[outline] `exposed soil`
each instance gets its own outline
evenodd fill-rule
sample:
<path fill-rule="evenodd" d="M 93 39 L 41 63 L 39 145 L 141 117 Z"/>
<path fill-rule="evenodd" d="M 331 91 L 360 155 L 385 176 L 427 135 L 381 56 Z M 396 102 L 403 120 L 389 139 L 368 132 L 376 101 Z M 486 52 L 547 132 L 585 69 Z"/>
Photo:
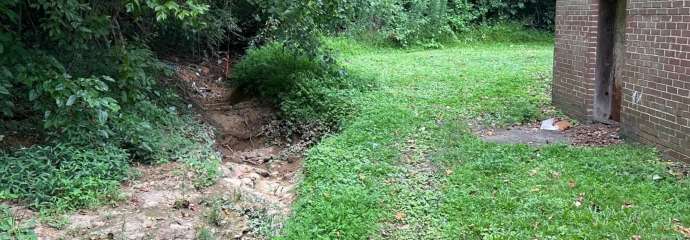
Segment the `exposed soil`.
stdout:
<path fill-rule="evenodd" d="M 38 130 L 29 126 L 34 126 L 38 124 L 30 119 L 24 119 L 22 120 L 3 120 L 2 123 L 5 126 L 0 126 L 0 150 L 27 148 L 39 143 L 41 143 L 41 136 Z"/>
<path fill-rule="evenodd" d="M 669 173 L 674 176 L 678 179 L 681 180 L 690 177 L 690 164 L 689 164 L 685 162 L 677 162 L 671 161 L 666 163 L 669 170 Z"/>
<path fill-rule="evenodd" d="M 520 126 L 502 129 L 489 129 L 479 132 L 480 137 L 488 142 L 503 144 L 525 144 L 533 146 L 541 146 L 551 144 L 570 144 L 571 140 L 565 132 L 555 131 L 548 131 L 537 128 Z"/>
<path fill-rule="evenodd" d="M 275 114 L 275 109 L 255 99 L 247 99 L 223 82 L 227 74 L 229 59 L 206 61 L 200 65 L 173 63 L 176 73 L 176 84 L 185 92 L 185 97 L 197 107 L 200 118 L 210 125 L 209 130 L 214 132 L 217 139 L 216 148 L 223 155 L 222 175 L 215 185 L 205 189 L 196 189 L 191 185 L 192 174 L 183 163 L 171 163 L 153 166 L 138 166 L 141 177 L 122 185 L 123 200 L 114 205 L 91 210 L 85 210 L 66 216 L 69 223 L 59 230 L 44 223 L 37 224 L 36 231 L 40 239 L 195 239 L 201 229 L 209 230 L 218 239 L 264 239 L 277 232 L 281 227 L 282 221 L 290 212 L 290 206 L 295 196 L 294 188 L 301 170 L 302 149 L 307 145 L 298 139 L 273 136 L 281 130 L 271 129 L 280 126 Z M 37 214 L 18 206 L 14 206 L 15 213 L 25 220 Z M 283 139 L 291 139 L 290 144 Z"/>
<path fill-rule="evenodd" d="M 478 135 L 485 141 L 502 144 L 525 144 L 538 147 L 550 144 L 564 144 L 578 146 L 600 147 L 619 144 L 623 142 L 619 134 L 620 128 L 616 125 L 609 125 L 597 123 L 577 125 L 564 131 L 553 131 L 540 129 L 540 123 L 533 123 L 531 124 L 521 125 L 498 129 L 492 128 L 477 127 L 474 131 Z"/>
<path fill-rule="evenodd" d="M 574 145 L 581 146 L 587 146 L 594 147 L 603 146 L 614 145 L 622 143 L 622 139 L 621 139 L 619 134 L 620 128 L 618 125 L 609 125 L 597 123 L 595 124 L 591 124 L 581 125 L 576 127 L 570 131 L 568 133 Z"/>

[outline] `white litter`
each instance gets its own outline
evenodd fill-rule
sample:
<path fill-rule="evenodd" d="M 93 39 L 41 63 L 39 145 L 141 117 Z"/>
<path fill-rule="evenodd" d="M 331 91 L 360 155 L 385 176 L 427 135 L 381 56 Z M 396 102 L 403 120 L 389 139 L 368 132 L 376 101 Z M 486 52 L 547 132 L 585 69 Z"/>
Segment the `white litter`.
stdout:
<path fill-rule="evenodd" d="M 544 130 L 555 131 L 559 131 L 560 129 L 555 125 L 556 121 L 556 119 L 555 118 L 551 118 L 543 121 L 542 122 L 540 129 Z"/>

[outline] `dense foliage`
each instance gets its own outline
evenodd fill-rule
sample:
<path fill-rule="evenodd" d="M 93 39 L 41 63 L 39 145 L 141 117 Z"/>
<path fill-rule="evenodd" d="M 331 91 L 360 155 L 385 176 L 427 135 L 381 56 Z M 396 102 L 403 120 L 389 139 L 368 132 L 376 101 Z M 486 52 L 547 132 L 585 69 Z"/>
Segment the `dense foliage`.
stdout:
<path fill-rule="evenodd" d="M 63 132 L 78 129 L 96 129 L 100 137 L 107 138 L 113 121 L 123 107 L 156 97 L 156 78 L 164 69 L 148 46 L 158 51 L 169 50 L 200 53 L 225 46 L 244 46 L 278 40 L 291 49 L 306 50 L 310 57 L 319 55 L 318 35 L 325 32 L 374 33 L 403 46 L 420 43 L 432 43 L 455 38 L 475 24 L 509 20 L 523 21 L 526 25 L 548 29 L 552 24 L 554 1 L 518 0 L 455 0 L 291 1 L 264 0 L 222 1 L 183 1 L 133 0 L 109 2 L 68 0 L 38 1 L 2 0 L 0 6 L 3 29 L 0 35 L 0 110 L 6 118 L 43 115 L 44 128 L 53 132 Z M 328 63 L 333 62 L 326 57 L 318 60 Z"/>
<path fill-rule="evenodd" d="M 230 81 L 242 89 L 251 90 L 253 94 L 257 94 L 273 101 L 280 109 L 284 119 L 297 124 L 316 124 L 333 130 L 339 126 L 340 121 L 351 115 L 354 108 L 349 100 L 355 94 L 372 87 L 371 83 L 360 77 L 349 73 L 344 69 L 332 64 L 323 64 L 304 54 L 295 53 L 281 44 L 274 43 L 258 48 L 249 50 L 244 58 L 236 66 Z"/>
<path fill-rule="evenodd" d="M 364 5 L 357 8 L 361 11 L 346 24 L 330 30 L 337 31 L 345 28 L 347 33 L 353 33 L 369 40 L 381 40 L 394 43 L 401 46 L 437 44 L 458 39 L 464 39 L 464 35 L 479 25 L 491 25 L 501 22 L 516 22 L 526 27 L 548 30 L 552 28 L 554 23 L 555 1 L 519 0 L 377 0 L 375 1 L 363 1 Z"/>
<path fill-rule="evenodd" d="M 114 197 L 120 182 L 128 177 L 128 163 L 133 161 L 148 163 L 181 160 L 188 163 L 198 174 L 196 185 L 205 186 L 216 176 L 218 158 L 209 145 L 211 141 L 197 123 L 185 114 L 177 96 L 157 82 L 167 71 L 148 46 L 164 24 L 185 23 L 179 25 L 180 29 L 204 29 L 203 17 L 209 10 L 209 5 L 196 2 L 125 1 L 107 2 L 66 0 L 50 1 L 34 1 L 2 0 L 0 4 L 0 20 L 3 24 L 0 33 L 0 122 L 0 141 L 9 137 L 18 140 L 21 144 L 2 142 L 0 149 L 0 200 L 24 200 L 33 208 L 65 210 L 94 205 Z M 26 149 L 14 149 L 15 145 L 34 146 Z M 30 134 L 35 137 L 22 139 Z"/>

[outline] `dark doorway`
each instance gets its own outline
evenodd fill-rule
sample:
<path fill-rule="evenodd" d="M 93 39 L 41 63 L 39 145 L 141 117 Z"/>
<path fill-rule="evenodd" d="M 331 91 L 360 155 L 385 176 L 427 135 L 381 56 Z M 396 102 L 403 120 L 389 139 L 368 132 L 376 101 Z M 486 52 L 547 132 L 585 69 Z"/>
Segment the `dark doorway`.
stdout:
<path fill-rule="evenodd" d="M 601 0 L 599 6 L 599 24 L 597 52 L 597 69 L 593 113 L 594 120 L 601 122 L 620 121 L 620 116 L 622 100 L 622 82 L 624 62 L 625 46 L 626 10 L 626 0 Z"/>

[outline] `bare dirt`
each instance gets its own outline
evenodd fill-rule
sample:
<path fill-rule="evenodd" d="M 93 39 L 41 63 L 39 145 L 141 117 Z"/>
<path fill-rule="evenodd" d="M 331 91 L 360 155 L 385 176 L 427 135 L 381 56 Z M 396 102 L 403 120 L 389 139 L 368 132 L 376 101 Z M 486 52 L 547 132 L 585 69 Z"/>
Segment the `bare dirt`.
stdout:
<path fill-rule="evenodd" d="M 248 99 L 222 82 L 228 74 L 230 59 L 222 58 L 196 65 L 192 64 L 171 63 L 177 73 L 174 82 L 180 87 L 185 96 L 198 110 L 200 119 L 210 125 L 209 131 L 214 131 L 216 138 L 216 149 L 223 157 L 222 174 L 215 185 L 205 189 L 195 189 L 191 183 L 192 173 L 184 163 L 170 163 L 161 165 L 136 167 L 141 177 L 122 185 L 123 199 L 113 205 L 90 210 L 85 210 L 65 216 L 66 224 L 56 228 L 42 222 L 35 229 L 40 239 L 196 239 L 200 231 L 209 231 L 218 239 L 266 239 L 278 232 L 284 219 L 290 214 L 290 207 L 295 197 L 294 189 L 300 175 L 302 154 L 305 144 L 296 138 L 289 144 L 275 136 L 279 122 L 276 118 L 275 109 L 255 99 Z M 24 219 L 35 218 L 37 214 L 19 206 L 13 206 L 15 214 Z"/>
<path fill-rule="evenodd" d="M 619 144 L 623 142 L 619 134 L 620 128 L 617 124 L 609 124 L 609 125 L 598 123 L 592 124 L 580 125 L 568 132 L 571 138 L 574 145 L 581 146 L 587 146 L 594 147 L 614 145 Z"/>
<path fill-rule="evenodd" d="M 475 128 L 474 132 L 484 140 L 488 142 L 503 144 L 525 144 L 537 147 L 552 144 L 562 144 L 578 146 L 600 147 L 619 144 L 623 142 L 619 134 L 620 128 L 616 125 L 608 125 L 599 123 L 581 124 L 572 127 L 564 131 L 553 131 L 540 129 L 540 122 L 503 128 L 489 128 L 479 127 Z"/>

